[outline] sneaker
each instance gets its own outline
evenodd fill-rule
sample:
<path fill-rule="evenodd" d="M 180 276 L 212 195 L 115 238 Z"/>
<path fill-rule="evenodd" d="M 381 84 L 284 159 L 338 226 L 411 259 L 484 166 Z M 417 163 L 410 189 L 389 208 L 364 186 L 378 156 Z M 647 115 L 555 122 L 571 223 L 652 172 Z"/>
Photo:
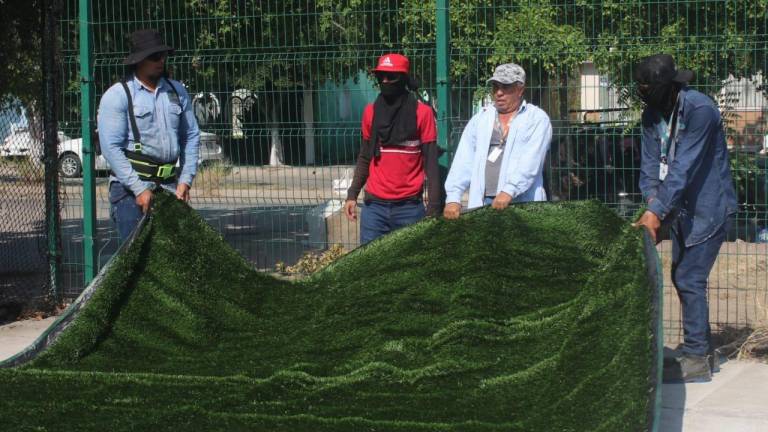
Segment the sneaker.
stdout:
<path fill-rule="evenodd" d="M 707 382 L 711 381 L 712 374 L 709 356 L 700 356 L 688 354 L 683 354 L 682 356 L 674 359 L 676 361 L 665 364 L 663 372 L 663 383 L 680 383 Z"/>

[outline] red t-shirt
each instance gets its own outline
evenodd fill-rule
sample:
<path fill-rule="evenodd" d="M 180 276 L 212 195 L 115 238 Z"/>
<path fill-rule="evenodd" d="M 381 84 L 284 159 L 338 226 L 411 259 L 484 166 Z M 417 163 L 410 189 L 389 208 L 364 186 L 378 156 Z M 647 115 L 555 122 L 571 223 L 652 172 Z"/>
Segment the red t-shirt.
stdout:
<path fill-rule="evenodd" d="M 417 131 L 409 140 L 399 145 L 388 145 L 380 147 L 380 157 L 371 159 L 369 170 L 369 176 L 366 183 L 366 191 L 378 198 L 389 200 L 398 200 L 420 195 L 425 177 L 421 149 L 421 144 L 428 143 L 435 144 L 437 138 L 435 121 L 432 109 L 427 105 L 419 101 L 417 105 Z M 364 140 L 370 140 L 374 113 L 373 104 L 368 104 L 363 112 L 362 125 L 362 135 Z"/>

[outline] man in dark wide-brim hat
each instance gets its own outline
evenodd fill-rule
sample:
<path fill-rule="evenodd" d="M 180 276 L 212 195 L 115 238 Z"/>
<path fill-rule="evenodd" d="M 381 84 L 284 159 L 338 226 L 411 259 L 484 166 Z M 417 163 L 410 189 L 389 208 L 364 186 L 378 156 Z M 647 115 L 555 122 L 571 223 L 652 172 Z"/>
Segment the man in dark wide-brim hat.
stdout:
<path fill-rule="evenodd" d="M 167 78 L 165 66 L 168 55 L 173 53 L 174 49 L 164 43 L 159 32 L 150 28 L 134 32 L 131 36 L 131 51 L 124 61 L 131 73 L 124 79 L 110 87 L 101 98 L 98 114 L 98 128 L 101 149 L 111 168 L 110 189 L 111 215 L 116 224 L 121 241 L 128 237 L 150 205 L 155 187 L 162 187 L 176 194 L 179 199 L 189 201 L 189 193 L 197 168 L 200 132 L 191 107 L 191 100 L 182 83 Z"/>
<path fill-rule="evenodd" d="M 673 250 L 671 276 L 682 305 L 684 340 L 681 357 L 665 366 L 665 381 L 710 381 L 713 365 L 707 293 L 707 279 L 727 233 L 729 218 L 738 208 L 729 166 L 729 158 L 719 109 L 708 96 L 688 87 L 687 83 L 693 78 L 693 72 L 676 69 L 673 58 L 664 53 L 642 59 L 635 71 L 638 95 L 645 105 L 642 117 L 642 155 L 640 187 L 648 208 L 635 225 L 647 227 L 652 237 L 659 241 L 659 230 L 663 224 L 670 227 Z"/>

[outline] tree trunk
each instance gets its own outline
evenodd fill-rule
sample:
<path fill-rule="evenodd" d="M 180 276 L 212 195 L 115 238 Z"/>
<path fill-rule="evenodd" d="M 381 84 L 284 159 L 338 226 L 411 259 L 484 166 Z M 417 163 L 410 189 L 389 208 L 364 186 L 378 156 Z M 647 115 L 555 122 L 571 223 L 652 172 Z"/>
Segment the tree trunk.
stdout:
<path fill-rule="evenodd" d="M 279 129 L 278 107 L 277 106 L 278 101 L 275 99 L 271 105 L 270 126 L 270 149 L 269 166 L 284 166 L 283 147 L 280 136 Z"/>
<path fill-rule="evenodd" d="M 32 141 L 30 145 L 29 161 L 37 168 L 43 169 L 44 132 L 42 112 L 39 110 L 37 102 L 32 102 L 27 112 L 27 118 L 29 134 Z"/>

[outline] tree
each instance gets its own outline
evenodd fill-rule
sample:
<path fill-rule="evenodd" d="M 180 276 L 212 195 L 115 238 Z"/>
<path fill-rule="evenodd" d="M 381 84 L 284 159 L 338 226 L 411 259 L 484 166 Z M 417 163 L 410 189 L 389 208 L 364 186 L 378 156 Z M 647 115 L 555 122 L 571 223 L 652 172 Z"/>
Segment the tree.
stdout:
<path fill-rule="evenodd" d="M 171 60 L 174 76 L 196 91 L 204 90 L 219 95 L 223 102 L 240 88 L 254 92 L 256 124 L 268 130 L 274 155 L 278 156 L 282 138 L 280 125 L 290 120 L 294 106 L 307 102 L 314 89 L 326 80 L 343 81 L 370 67 L 377 56 L 388 50 L 405 52 L 413 61 L 413 67 L 428 91 L 435 88 L 436 0 L 271 0 L 165 0 L 148 6 L 135 2 L 94 2 L 94 41 L 99 53 L 126 53 L 129 32 L 140 27 L 158 27 L 179 51 Z M 492 0 L 450 1 L 450 54 L 453 118 L 468 120 L 473 102 L 488 93 L 484 83 L 496 64 L 510 61 L 522 64 L 529 74 L 529 98 L 549 111 L 552 117 L 567 121 L 569 102 L 578 99 L 568 92 L 582 62 L 591 61 L 619 88 L 626 99 L 631 100 L 632 66 L 643 56 L 663 51 L 675 55 L 679 65 L 698 72 L 695 84 L 717 90 L 726 76 L 749 77 L 766 68 L 765 45 L 767 0 L 739 0 L 684 2 L 649 2 L 642 0 L 578 0 L 571 2 L 512 0 L 503 3 Z M 103 57 L 97 78 L 109 85 L 121 69 L 117 62 Z M 129 25 L 115 25 L 115 18 L 124 21 L 130 18 Z M 306 130 L 312 131 L 312 122 L 305 118 Z"/>
<path fill-rule="evenodd" d="M 43 81 L 41 59 L 41 53 L 42 5 L 39 0 L 0 0 L 0 13 L 3 17 L 3 24 L 0 28 L 0 106 L 7 106 L 19 100 L 22 105 L 28 107 L 30 128 L 34 136 L 42 138 L 42 129 L 40 125 L 40 103 L 43 92 L 42 85 Z"/>
<path fill-rule="evenodd" d="M 191 0 L 186 3 L 192 19 L 208 18 L 199 23 L 192 63 L 191 81 L 203 83 L 204 88 L 218 87 L 226 94 L 243 88 L 256 93 L 259 121 L 270 129 L 270 165 L 282 164 L 282 145 L 279 126 L 292 104 L 311 104 L 312 90 L 327 80 L 339 82 L 357 75 L 359 70 L 371 66 L 361 62 L 361 51 L 373 49 L 377 52 L 389 44 L 391 34 L 397 34 L 397 13 L 381 14 L 381 7 L 398 9 L 397 2 L 349 1 L 320 0 L 312 2 L 300 1 L 265 2 L 246 0 L 217 0 L 213 2 Z M 303 114 L 306 131 L 307 160 L 311 161 L 313 123 L 311 118 L 312 110 L 305 108 Z"/>
<path fill-rule="evenodd" d="M 659 53 L 673 54 L 678 67 L 693 70 L 695 77 L 692 84 L 714 96 L 723 88 L 724 81 L 730 77 L 751 79 L 767 69 L 765 39 L 768 24 L 768 0 L 737 0 L 669 3 L 661 2 L 652 3 L 639 0 L 627 1 L 613 1 L 604 1 L 600 13 L 612 26 L 594 35 L 596 42 L 592 55 L 599 70 L 610 78 L 616 87 L 620 89 L 625 100 L 637 106 L 632 75 L 633 68 L 642 57 Z M 726 121 L 732 122 L 734 117 L 726 105 L 722 107 Z M 729 95 L 727 103 L 737 102 L 738 95 Z"/>

